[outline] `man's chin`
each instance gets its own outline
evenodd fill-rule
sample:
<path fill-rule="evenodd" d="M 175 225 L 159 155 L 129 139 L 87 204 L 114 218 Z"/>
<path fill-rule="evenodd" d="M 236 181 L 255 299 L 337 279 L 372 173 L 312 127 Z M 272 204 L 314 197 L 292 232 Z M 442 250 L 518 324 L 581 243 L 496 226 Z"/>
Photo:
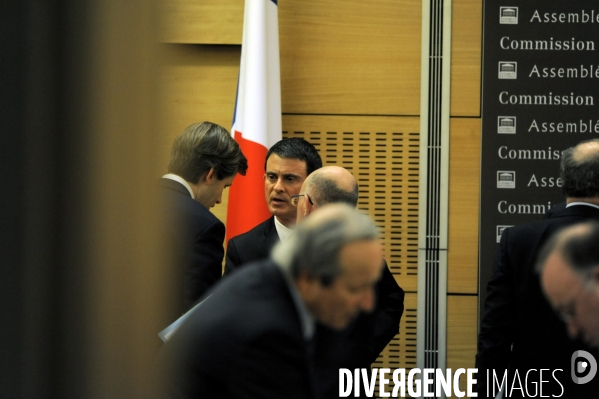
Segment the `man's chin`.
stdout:
<path fill-rule="evenodd" d="M 271 212 L 272 213 L 279 212 L 283 209 L 287 208 L 287 204 L 288 205 L 286 202 L 277 202 L 271 201 L 268 206 L 268 207 Z"/>
<path fill-rule="evenodd" d="M 334 325 L 329 326 L 333 329 L 340 332 L 346 330 L 350 325 L 354 319 L 353 316 L 352 318 L 341 321 L 340 321 L 333 326 Z"/>
<path fill-rule="evenodd" d="M 272 215 L 278 217 L 279 221 L 282 219 L 285 220 L 295 220 L 297 216 L 293 215 L 289 216 L 288 212 L 285 212 L 285 209 L 279 208 L 273 208 L 269 207 L 269 210 Z"/>

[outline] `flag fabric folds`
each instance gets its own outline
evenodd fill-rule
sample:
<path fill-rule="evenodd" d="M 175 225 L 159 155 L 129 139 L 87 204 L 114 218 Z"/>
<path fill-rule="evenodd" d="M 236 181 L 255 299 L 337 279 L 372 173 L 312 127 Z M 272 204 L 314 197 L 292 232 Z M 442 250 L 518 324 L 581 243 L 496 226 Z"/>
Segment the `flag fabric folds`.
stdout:
<path fill-rule="evenodd" d="M 236 102 L 231 132 L 248 160 L 248 170 L 246 176 L 237 175 L 229 193 L 227 220 L 227 240 L 245 232 L 267 219 L 270 215 L 266 204 L 264 188 L 264 162 L 267 149 L 282 138 L 281 101 L 278 28 L 278 8 L 276 0 L 245 0 L 245 7 L 241 59 Z"/>

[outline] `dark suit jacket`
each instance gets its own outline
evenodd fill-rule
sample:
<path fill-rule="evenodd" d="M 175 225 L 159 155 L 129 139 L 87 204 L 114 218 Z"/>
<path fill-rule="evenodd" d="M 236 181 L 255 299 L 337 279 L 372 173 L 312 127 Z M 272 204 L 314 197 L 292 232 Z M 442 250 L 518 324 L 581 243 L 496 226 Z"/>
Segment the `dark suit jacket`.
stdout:
<path fill-rule="evenodd" d="M 273 247 L 280 241 L 275 226 L 274 216 L 272 216 L 262 223 L 245 233 L 230 239 L 227 246 L 225 269 L 224 275 L 227 275 L 241 266 L 251 262 L 268 258 Z"/>
<path fill-rule="evenodd" d="M 223 280 L 209 292 L 209 296 L 189 317 L 163 348 L 162 363 L 169 375 L 169 397 L 178 399 L 189 398 L 223 398 L 298 399 L 313 398 L 313 382 L 307 344 L 304 340 L 299 316 L 281 270 L 272 261 L 264 261 L 246 268 Z"/>
<path fill-rule="evenodd" d="M 168 225 L 166 234 L 174 271 L 177 275 L 180 282 L 179 291 L 181 307 L 177 312 L 176 318 L 189 309 L 221 276 L 224 251 L 223 244 L 225 233 L 225 225 L 205 207 L 191 197 L 187 189 L 181 184 L 173 180 L 162 178 L 159 182 L 163 211 L 167 216 Z"/>
<path fill-rule="evenodd" d="M 376 308 L 371 314 L 361 314 L 347 330 L 341 333 L 333 331 L 322 325 L 317 325 L 316 344 L 318 389 L 323 399 L 328 399 L 336 396 L 338 392 L 338 368 L 369 368 L 374 361 L 391 340 L 399 331 L 399 324 L 404 308 L 404 293 L 389 270 L 385 261 L 382 276 L 376 286 Z M 229 273 L 250 262 L 267 258 L 275 244 L 279 242 L 273 216 L 248 232 L 229 240 L 226 259 L 225 274 Z"/>
<path fill-rule="evenodd" d="M 568 339 L 566 325 L 558 318 L 544 297 L 540 286 L 539 277 L 534 270 L 537 252 L 546 240 L 556 231 L 566 226 L 592 219 L 599 220 L 599 209 L 587 206 L 574 206 L 569 208 L 555 209 L 548 218 L 504 230 L 496 255 L 494 274 L 489 282 L 479 336 L 477 361 L 479 388 L 479 397 L 486 397 L 486 371 L 494 369 L 498 374 L 509 368 L 511 375 L 517 370 L 523 385 L 526 372 L 533 369 L 563 369 L 555 375 L 563 387 L 564 393 L 563 398 L 586 398 L 595 397 L 599 391 L 599 377 L 584 385 L 573 384 L 570 374 L 572 353 L 579 348 L 590 352 L 599 360 L 599 353 L 580 342 Z M 543 395 L 560 395 L 562 389 L 555 381 L 551 374 L 546 372 L 542 379 L 550 381 L 544 384 Z M 510 386 L 514 378 L 510 376 L 507 381 Z M 520 391 L 515 391 L 513 397 L 519 397 Z M 535 379 L 538 384 L 539 380 L 537 372 Z"/>

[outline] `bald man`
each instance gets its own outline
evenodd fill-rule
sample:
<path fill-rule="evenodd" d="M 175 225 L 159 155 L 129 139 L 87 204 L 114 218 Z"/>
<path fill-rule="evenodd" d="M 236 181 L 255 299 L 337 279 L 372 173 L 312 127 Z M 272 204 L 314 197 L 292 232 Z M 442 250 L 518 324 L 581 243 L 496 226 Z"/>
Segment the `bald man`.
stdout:
<path fill-rule="evenodd" d="M 399 322 L 403 312 L 404 294 L 383 260 L 384 264 L 382 275 L 376 287 L 376 305 L 373 312 L 361 314 L 355 322 L 347 330 L 340 334 L 321 326 L 316 336 L 318 341 L 317 356 L 317 377 L 322 398 L 338 397 L 338 368 L 356 369 L 369 368 L 380 353 L 399 331 Z M 355 208 L 357 204 L 359 192 L 358 185 L 353 175 L 347 169 L 337 166 L 325 166 L 315 171 L 305 179 L 299 194 L 292 197 L 292 203 L 298 207 L 297 215 L 298 223 L 320 207 L 333 203 L 345 203 Z M 362 397 L 366 397 L 364 390 L 360 390 Z"/>
<path fill-rule="evenodd" d="M 297 221 L 299 222 L 311 213 L 314 209 L 325 204 L 341 202 L 356 207 L 359 193 L 358 189 L 358 185 L 352 174 L 344 168 L 337 166 L 326 166 L 307 178 L 304 182 L 300 190 L 300 194 L 293 196 L 291 201 L 298 207 L 297 216 Z"/>
<path fill-rule="evenodd" d="M 566 324 L 570 337 L 574 340 L 581 336 L 587 344 L 599 348 L 599 222 L 590 221 L 563 229 L 548 242 L 540 253 L 537 269 L 541 274 L 541 284 L 544 292 L 553 308 L 559 316 Z"/>

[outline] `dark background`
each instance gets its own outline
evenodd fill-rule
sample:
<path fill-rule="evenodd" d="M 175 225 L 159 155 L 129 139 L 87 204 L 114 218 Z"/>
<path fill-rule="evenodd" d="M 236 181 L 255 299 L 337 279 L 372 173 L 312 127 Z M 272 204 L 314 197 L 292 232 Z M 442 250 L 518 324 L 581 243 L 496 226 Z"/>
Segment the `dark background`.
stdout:
<path fill-rule="evenodd" d="M 599 9 L 599 4 L 594 1 L 569 0 L 547 1 L 529 0 L 525 2 L 486 0 L 484 4 L 483 49 L 481 191 L 479 278 L 479 307 L 481 314 L 486 296 L 486 285 L 492 273 L 497 242 L 496 225 L 515 225 L 541 219 L 543 214 L 500 214 L 497 209 L 499 201 L 505 200 L 510 204 L 526 204 L 555 205 L 565 200 L 559 187 L 543 187 L 527 186 L 534 173 L 540 184 L 541 177 L 559 177 L 559 160 L 539 160 L 499 159 L 498 150 L 502 145 L 512 149 L 563 150 L 585 140 L 597 137 L 597 133 L 548 133 L 528 131 L 534 119 L 539 125 L 543 122 L 575 122 L 592 120 L 594 125 L 599 119 L 597 108 L 599 104 L 598 78 L 539 78 L 529 75 L 534 65 L 540 70 L 545 67 L 563 68 L 599 66 L 599 23 L 546 23 L 530 22 L 536 9 L 543 19 L 543 13 L 590 12 Z M 503 36 L 509 36 L 510 40 L 557 40 L 595 41 L 595 51 L 574 51 L 506 50 L 501 48 L 500 41 Z M 504 105 L 499 102 L 499 96 L 502 91 L 517 95 L 567 95 L 594 96 L 594 106 L 530 105 Z M 516 171 L 516 189 L 498 189 L 496 182 L 497 171 Z M 497 134 L 497 116 L 516 116 L 516 134 Z M 517 62 L 517 79 L 498 79 L 498 65 L 500 61 Z M 513 6 L 518 8 L 518 25 L 500 24 L 500 7 Z"/>

